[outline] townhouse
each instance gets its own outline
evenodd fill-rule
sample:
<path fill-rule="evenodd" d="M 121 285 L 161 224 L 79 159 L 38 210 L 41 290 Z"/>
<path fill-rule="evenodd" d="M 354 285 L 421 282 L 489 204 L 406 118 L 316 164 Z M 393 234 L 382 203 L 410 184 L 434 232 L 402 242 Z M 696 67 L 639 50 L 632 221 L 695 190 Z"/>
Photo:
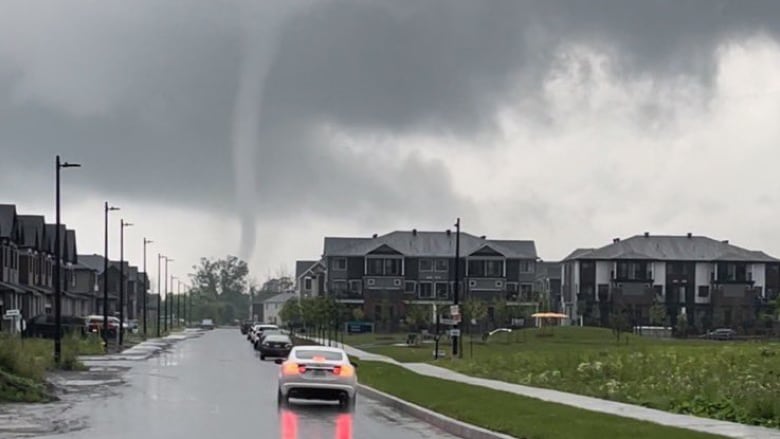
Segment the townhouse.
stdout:
<path fill-rule="evenodd" d="M 776 299 L 780 288 L 780 261 L 760 251 L 748 250 L 723 241 L 690 234 L 679 236 L 656 236 L 647 233 L 622 240 L 617 238 L 610 244 L 600 248 L 575 250 L 563 261 L 561 307 L 573 322 L 581 316 L 586 324 L 608 325 L 611 314 L 617 312 L 626 313 L 632 325 L 649 325 L 651 321 L 651 307 L 662 306 L 671 325 L 676 325 L 679 316 L 687 319 L 687 324 L 701 331 L 721 326 L 746 328 L 751 325 L 768 301 Z"/>
<path fill-rule="evenodd" d="M 296 268 L 294 286 L 296 294 L 300 298 L 316 297 L 324 293 L 325 289 L 325 265 L 322 261 L 310 260 L 300 260 L 296 262 Z"/>
<path fill-rule="evenodd" d="M 361 308 L 368 319 L 394 321 L 402 317 L 406 304 L 447 305 L 452 303 L 456 277 L 455 261 L 456 247 L 456 234 L 451 231 L 422 231 L 412 230 L 392 232 L 381 236 L 363 237 L 325 237 L 322 261 L 323 285 L 327 294 L 354 308 Z M 502 301 L 510 305 L 535 304 L 538 298 L 534 292 L 538 259 L 534 241 L 498 240 L 461 233 L 458 273 L 461 301 L 471 297 L 489 302 Z M 305 282 L 302 290 L 307 291 Z"/>

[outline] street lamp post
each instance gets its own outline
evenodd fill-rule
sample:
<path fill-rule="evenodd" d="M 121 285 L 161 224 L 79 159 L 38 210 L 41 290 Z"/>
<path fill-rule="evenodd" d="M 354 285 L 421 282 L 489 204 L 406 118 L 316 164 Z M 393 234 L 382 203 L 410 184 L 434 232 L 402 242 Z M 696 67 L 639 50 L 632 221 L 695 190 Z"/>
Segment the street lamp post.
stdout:
<path fill-rule="evenodd" d="M 164 255 L 165 263 L 165 290 L 164 313 L 164 331 L 168 333 L 168 314 L 169 310 L 168 283 L 168 263 L 174 261 L 174 260 Z"/>
<path fill-rule="evenodd" d="M 124 268 L 124 244 L 123 246 L 124 238 L 124 229 L 133 225 L 134 224 L 125 222 L 124 219 L 120 219 L 120 277 L 119 306 L 119 334 L 118 343 L 120 347 L 123 345 L 125 306 L 125 291 Z"/>
<path fill-rule="evenodd" d="M 103 324 L 102 329 L 105 348 L 108 349 L 108 275 L 109 255 L 108 251 L 109 245 L 108 220 L 109 212 L 119 210 L 119 207 L 109 206 L 109 202 L 105 202 L 104 207 L 104 234 L 105 232 L 104 241 L 104 251 L 103 292 Z"/>
<path fill-rule="evenodd" d="M 180 326 L 181 314 L 181 280 L 179 280 L 178 283 L 177 287 L 176 304 L 176 316 L 177 326 Z"/>
<path fill-rule="evenodd" d="M 62 249 L 60 239 L 61 214 L 60 195 L 60 172 L 62 168 L 80 167 L 80 164 L 70 163 L 66 162 L 62 163 L 58 154 L 55 161 L 56 176 L 55 180 L 55 203 L 56 217 L 55 240 L 55 264 L 54 268 L 55 298 L 55 330 L 54 359 L 56 364 L 60 365 L 61 355 L 61 340 L 62 336 L 61 307 L 61 291 L 62 287 L 61 270 Z"/>
<path fill-rule="evenodd" d="M 454 304 L 457 308 L 459 304 L 459 292 L 460 270 L 459 263 L 460 255 L 459 257 L 460 249 L 460 218 L 458 218 L 455 225 L 456 229 L 455 264 L 454 272 L 455 278 L 453 294 Z M 459 355 L 459 342 L 460 336 L 459 334 L 460 324 L 458 320 L 456 320 L 453 326 L 455 336 L 454 334 L 452 337 L 452 346 L 453 358 L 458 357 Z"/>
<path fill-rule="evenodd" d="M 148 311 L 147 298 L 149 286 L 148 283 L 147 260 L 147 245 L 153 243 L 153 241 L 143 237 L 143 261 L 144 281 L 142 301 L 143 303 L 143 335 L 145 340 L 147 337 L 147 313 Z"/>
<path fill-rule="evenodd" d="M 171 299 L 169 308 L 170 324 L 171 328 L 175 327 L 174 313 L 175 311 L 176 295 L 174 285 L 174 280 L 178 280 L 178 277 L 171 275 L 170 278 L 170 285 Z M 178 316 L 175 317 L 178 319 Z"/>
<path fill-rule="evenodd" d="M 158 253 L 158 271 L 157 269 L 158 278 L 157 287 L 158 285 L 157 304 L 157 323 L 156 334 L 158 338 L 161 337 L 161 323 L 162 312 L 161 298 L 162 294 L 161 279 L 161 260 L 166 257 Z"/>

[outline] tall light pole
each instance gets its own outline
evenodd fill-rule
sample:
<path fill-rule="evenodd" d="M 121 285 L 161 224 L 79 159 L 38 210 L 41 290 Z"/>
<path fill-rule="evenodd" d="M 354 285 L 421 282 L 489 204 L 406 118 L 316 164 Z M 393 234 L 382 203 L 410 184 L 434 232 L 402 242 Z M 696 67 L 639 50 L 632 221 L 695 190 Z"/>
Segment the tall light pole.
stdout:
<path fill-rule="evenodd" d="M 125 302 L 124 298 L 125 294 L 124 265 L 124 256 L 123 252 L 124 248 L 123 244 L 124 240 L 124 229 L 133 225 L 134 224 L 125 222 L 124 219 L 120 219 L 120 277 L 119 306 L 119 317 L 120 321 L 119 326 L 119 346 L 121 347 L 123 343 L 124 325 L 124 321 L 125 311 L 124 313 Z"/>
<path fill-rule="evenodd" d="M 177 326 L 180 326 L 181 314 L 181 280 L 178 280 L 177 292 L 176 299 L 176 320 Z"/>
<path fill-rule="evenodd" d="M 109 253 L 109 243 L 108 222 L 109 212 L 119 210 L 119 207 L 109 206 L 109 202 L 105 202 L 104 207 L 104 225 L 105 223 L 104 232 L 105 233 L 104 240 L 104 255 L 103 288 L 103 324 L 102 329 L 105 348 L 108 349 L 108 279 Z"/>
<path fill-rule="evenodd" d="M 70 163 L 66 162 L 62 163 L 58 154 L 55 161 L 56 174 L 55 191 L 56 228 L 55 229 L 55 264 L 54 268 L 55 298 L 55 330 L 54 359 L 56 364 L 60 365 L 61 355 L 61 340 L 62 336 L 61 307 L 61 291 L 62 287 L 61 270 L 61 266 L 62 252 L 60 238 L 61 216 L 60 193 L 60 172 L 62 168 L 80 167 L 80 164 Z"/>
<path fill-rule="evenodd" d="M 162 294 L 161 279 L 161 260 L 166 257 L 158 253 L 158 271 L 157 269 L 158 278 L 157 287 L 158 285 L 157 304 L 157 325 L 156 334 L 158 338 L 161 336 L 161 323 L 162 312 L 161 298 Z"/>
<path fill-rule="evenodd" d="M 170 323 L 171 328 L 175 327 L 174 315 L 175 309 L 176 299 L 176 295 L 174 285 L 174 280 L 178 280 L 178 276 L 170 275 L 170 282 L 171 302 L 169 307 Z"/>
<path fill-rule="evenodd" d="M 458 218 L 455 225 L 456 229 L 455 263 L 454 273 L 455 275 L 454 290 L 453 294 L 454 304 L 457 308 L 459 304 L 459 286 L 460 276 L 459 269 L 460 255 L 459 257 L 460 249 L 460 218 Z M 458 320 L 456 320 L 454 326 L 455 335 L 452 336 L 452 344 L 453 359 L 459 355 L 459 342 L 460 336 L 459 334 L 460 324 Z"/>
<path fill-rule="evenodd" d="M 144 281 L 142 301 L 143 311 L 143 335 L 145 340 L 147 337 L 147 314 L 148 310 L 147 299 L 149 287 L 148 281 L 147 262 L 147 245 L 154 242 L 144 237 L 143 240 L 143 261 Z"/>
<path fill-rule="evenodd" d="M 165 291 L 164 314 L 164 331 L 168 333 L 168 312 L 169 308 L 168 287 L 168 263 L 175 261 L 171 258 L 165 256 Z"/>

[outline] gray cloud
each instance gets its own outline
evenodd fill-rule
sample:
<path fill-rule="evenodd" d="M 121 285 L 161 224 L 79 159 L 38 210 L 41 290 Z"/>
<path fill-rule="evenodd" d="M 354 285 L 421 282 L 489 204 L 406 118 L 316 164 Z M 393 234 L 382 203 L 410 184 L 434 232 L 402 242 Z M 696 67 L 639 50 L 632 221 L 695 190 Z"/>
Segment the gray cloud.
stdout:
<path fill-rule="evenodd" d="M 256 170 L 256 200 L 241 199 L 263 216 L 290 215 L 305 210 L 326 216 L 367 215 L 380 211 L 426 217 L 430 212 L 468 210 L 473 204 L 453 193 L 450 173 L 442 163 L 414 157 L 378 160 L 370 150 L 353 151 L 341 147 L 340 140 L 319 136 L 324 126 L 355 133 L 373 133 L 394 138 L 418 134 L 469 137 L 492 131 L 496 108 L 520 95 L 533 100 L 557 48 L 570 43 L 596 44 L 612 52 L 623 75 L 650 75 L 659 81 L 689 74 L 706 85 L 712 78 L 715 48 L 724 41 L 754 32 L 780 33 L 780 2 L 769 0 L 739 1 L 684 0 L 626 2 L 622 0 L 570 1 L 451 1 L 409 2 L 317 1 L 281 22 L 277 50 L 265 50 L 267 34 L 245 47 L 241 1 L 202 1 L 184 3 L 151 1 L 91 3 L 88 9 L 5 1 L 0 17 L 0 149 L 14 152 L 0 167 L 49 168 L 50 155 L 56 151 L 87 165 L 72 181 L 113 193 L 226 210 L 235 209 L 235 186 L 231 142 L 232 117 L 245 50 L 262 50 L 270 56 L 258 123 L 257 159 L 248 165 Z"/>

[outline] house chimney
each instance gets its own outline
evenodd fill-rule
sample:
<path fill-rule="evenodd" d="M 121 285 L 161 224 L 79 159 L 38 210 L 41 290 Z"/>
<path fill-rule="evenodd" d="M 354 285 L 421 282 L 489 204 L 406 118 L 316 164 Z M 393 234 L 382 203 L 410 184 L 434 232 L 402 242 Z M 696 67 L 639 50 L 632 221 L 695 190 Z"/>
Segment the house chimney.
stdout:
<path fill-rule="evenodd" d="M 645 232 L 644 234 L 644 238 L 645 236 L 646 238 L 650 236 L 649 232 Z"/>
<path fill-rule="evenodd" d="M 412 233 L 415 237 L 417 234 L 417 229 L 413 229 L 412 232 Z"/>
<path fill-rule="evenodd" d="M 446 231 L 447 236 L 450 236 L 451 235 L 451 231 L 452 230 L 448 229 Z"/>
<path fill-rule="evenodd" d="M 372 235 L 372 238 L 376 239 L 378 237 L 378 233 L 377 235 L 376 233 Z"/>
<path fill-rule="evenodd" d="M 723 240 L 722 242 L 725 244 L 729 244 L 729 240 Z"/>
<path fill-rule="evenodd" d="M 688 232 L 687 235 L 688 238 L 692 238 L 692 233 L 690 232 Z"/>
<path fill-rule="evenodd" d="M 613 243 L 617 243 L 620 242 L 620 238 L 614 238 L 613 241 Z"/>
<path fill-rule="evenodd" d="M 482 235 L 480 238 L 484 240 L 486 239 L 486 235 Z"/>

